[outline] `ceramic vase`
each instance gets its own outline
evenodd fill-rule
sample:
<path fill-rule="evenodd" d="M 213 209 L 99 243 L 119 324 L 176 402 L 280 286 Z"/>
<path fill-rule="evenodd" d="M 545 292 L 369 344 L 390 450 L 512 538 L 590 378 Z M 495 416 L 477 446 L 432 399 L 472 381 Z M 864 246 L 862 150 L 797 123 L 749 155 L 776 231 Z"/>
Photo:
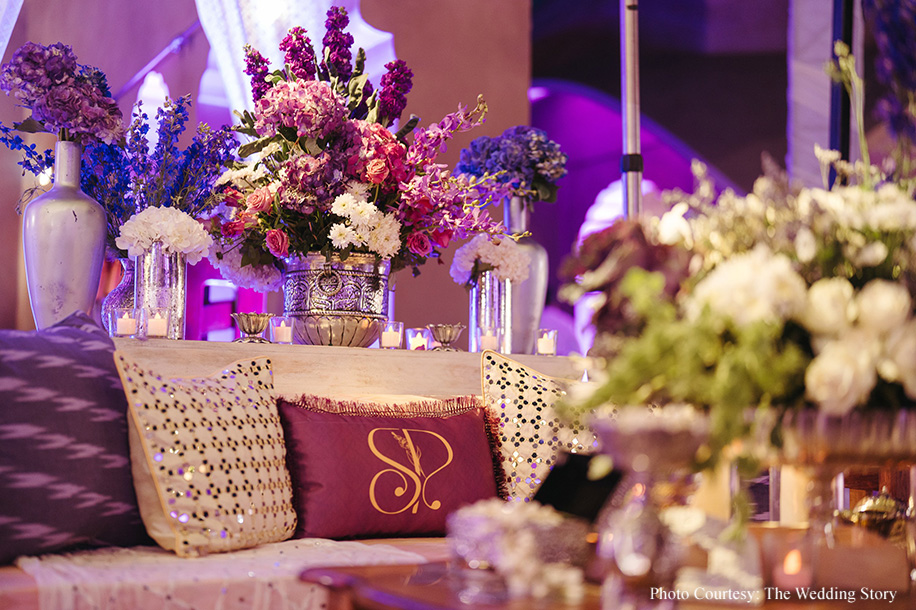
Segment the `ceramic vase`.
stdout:
<path fill-rule="evenodd" d="M 80 189 L 80 147 L 76 142 L 58 141 L 55 150 L 54 183 L 51 189 L 28 204 L 23 213 L 22 235 L 24 260 L 29 298 L 35 324 L 38 329 L 46 328 L 77 311 L 91 313 L 96 299 L 104 259 L 107 219 L 105 209 Z"/>
<path fill-rule="evenodd" d="M 154 242 L 148 250 L 136 257 L 135 268 L 135 290 L 134 297 L 135 307 L 148 313 L 154 310 L 168 310 L 168 317 L 166 337 L 170 339 L 184 339 L 185 329 L 187 290 L 186 284 L 187 274 L 187 260 L 184 254 L 166 252 L 161 242 Z"/>
<path fill-rule="evenodd" d="M 302 344 L 356 347 L 367 347 L 377 340 L 388 317 L 390 261 L 378 261 L 372 254 L 350 254 L 344 261 L 335 255 L 329 260 L 322 253 L 310 253 L 306 256 L 286 258 L 283 277 L 284 315 L 293 318 L 293 342 Z"/>
<path fill-rule="evenodd" d="M 518 240 L 518 246 L 528 255 L 530 262 L 528 279 L 518 282 L 511 282 L 511 313 L 512 323 L 511 350 L 503 353 L 533 354 L 541 318 L 546 302 L 549 270 L 548 265 L 548 255 L 546 249 L 529 235 Z M 504 202 L 504 223 L 510 233 L 521 233 L 529 230 L 530 202 L 520 197 L 513 197 Z"/>

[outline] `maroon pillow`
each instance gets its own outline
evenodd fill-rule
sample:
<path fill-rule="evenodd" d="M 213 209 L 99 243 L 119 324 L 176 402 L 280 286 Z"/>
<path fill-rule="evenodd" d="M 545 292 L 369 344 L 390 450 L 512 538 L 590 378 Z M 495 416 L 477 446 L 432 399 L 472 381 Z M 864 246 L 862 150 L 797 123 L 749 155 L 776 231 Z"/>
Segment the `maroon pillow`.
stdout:
<path fill-rule="evenodd" d="M 493 418 L 479 399 L 470 396 L 445 401 L 386 405 L 339 401 L 305 395 L 295 401 L 281 398 L 278 405 L 287 446 L 287 456 L 298 517 L 296 537 L 349 538 L 383 536 L 444 535 L 446 516 L 461 506 L 505 492 Z"/>

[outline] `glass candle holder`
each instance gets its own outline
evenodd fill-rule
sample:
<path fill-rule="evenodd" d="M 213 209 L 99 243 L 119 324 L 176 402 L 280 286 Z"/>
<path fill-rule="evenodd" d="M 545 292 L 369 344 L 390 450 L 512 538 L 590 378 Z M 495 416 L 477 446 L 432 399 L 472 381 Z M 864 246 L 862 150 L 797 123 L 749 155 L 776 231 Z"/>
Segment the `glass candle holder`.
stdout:
<path fill-rule="evenodd" d="M 270 339 L 272 343 L 279 344 L 293 344 L 293 318 L 288 316 L 274 316 L 269 319 L 270 329 Z"/>
<path fill-rule="evenodd" d="M 553 329 L 539 329 L 537 334 L 536 347 L 536 354 L 541 355 L 555 356 L 557 352 L 557 330 Z"/>
<path fill-rule="evenodd" d="M 140 329 L 138 311 L 133 308 L 113 308 L 109 313 L 109 329 L 111 337 L 137 337 Z"/>
<path fill-rule="evenodd" d="M 502 340 L 502 332 L 500 328 L 485 326 L 481 326 L 476 329 L 477 337 L 477 344 L 481 352 L 485 350 L 499 351 Z"/>
<path fill-rule="evenodd" d="M 428 328 L 407 328 L 406 333 L 407 347 L 411 350 L 424 350 L 428 349 L 430 334 Z"/>
<path fill-rule="evenodd" d="M 399 349 L 402 345 L 404 330 L 403 322 L 393 321 L 387 321 L 384 326 L 380 337 L 380 347 L 387 349 Z"/>
<path fill-rule="evenodd" d="M 146 338 L 166 338 L 168 334 L 170 311 L 166 308 L 150 308 L 143 310 L 142 321 L 142 325 Z"/>

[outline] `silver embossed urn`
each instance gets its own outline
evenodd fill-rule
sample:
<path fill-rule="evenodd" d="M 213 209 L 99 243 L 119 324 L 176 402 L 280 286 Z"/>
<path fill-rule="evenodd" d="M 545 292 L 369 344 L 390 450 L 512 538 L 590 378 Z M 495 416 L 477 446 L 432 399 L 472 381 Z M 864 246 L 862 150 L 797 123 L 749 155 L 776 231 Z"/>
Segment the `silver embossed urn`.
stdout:
<path fill-rule="evenodd" d="M 311 253 L 305 256 L 286 258 L 283 277 L 284 315 L 293 318 L 294 343 L 314 345 L 367 347 L 377 340 L 388 316 L 388 283 L 390 268 L 390 261 L 377 261 L 375 256 L 370 254 L 351 254 L 343 261 L 336 254 L 329 260 L 321 253 Z"/>

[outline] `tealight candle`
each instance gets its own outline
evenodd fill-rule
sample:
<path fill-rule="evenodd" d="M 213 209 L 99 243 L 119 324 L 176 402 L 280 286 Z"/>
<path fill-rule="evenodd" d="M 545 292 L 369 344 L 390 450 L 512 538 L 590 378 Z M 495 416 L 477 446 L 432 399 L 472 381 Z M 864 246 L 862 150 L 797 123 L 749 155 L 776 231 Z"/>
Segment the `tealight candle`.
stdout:
<path fill-rule="evenodd" d="M 168 322 L 167 318 L 162 316 L 161 312 L 157 312 L 151 317 L 147 319 L 147 337 L 166 337 L 168 333 Z"/>
<path fill-rule="evenodd" d="M 407 341 L 408 349 L 413 350 L 426 350 L 428 346 L 428 329 L 424 328 L 411 328 L 407 330 Z"/>
<path fill-rule="evenodd" d="M 787 552 L 781 563 L 773 567 L 773 583 L 777 588 L 786 589 L 791 589 L 809 587 L 813 584 L 813 572 L 811 566 L 805 562 L 805 558 L 802 552 L 799 548 L 793 548 Z"/>
<path fill-rule="evenodd" d="M 119 336 L 129 336 L 137 334 L 137 321 L 128 311 L 124 311 L 121 317 L 116 318 L 115 330 L 115 334 Z"/>
<path fill-rule="evenodd" d="M 396 349 L 401 347 L 403 331 L 403 322 L 389 321 L 385 325 L 380 338 L 380 347 L 388 349 Z"/>
<path fill-rule="evenodd" d="M 539 329 L 536 345 L 536 353 L 540 355 L 556 355 L 557 343 L 557 330 L 549 329 Z"/>
<path fill-rule="evenodd" d="M 272 335 L 274 343 L 285 343 L 287 344 L 292 343 L 292 328 L 286 325 L 286 321 L 281 320 L 279 324 L 272 327 Z"/>
<path fill-rule="evenodd" d="M 486 328 L 480 328 L 479 345 L 481 351 L 486 350 L 498 351 L 499 347 L 499 338 L 493 329 Z"/>

